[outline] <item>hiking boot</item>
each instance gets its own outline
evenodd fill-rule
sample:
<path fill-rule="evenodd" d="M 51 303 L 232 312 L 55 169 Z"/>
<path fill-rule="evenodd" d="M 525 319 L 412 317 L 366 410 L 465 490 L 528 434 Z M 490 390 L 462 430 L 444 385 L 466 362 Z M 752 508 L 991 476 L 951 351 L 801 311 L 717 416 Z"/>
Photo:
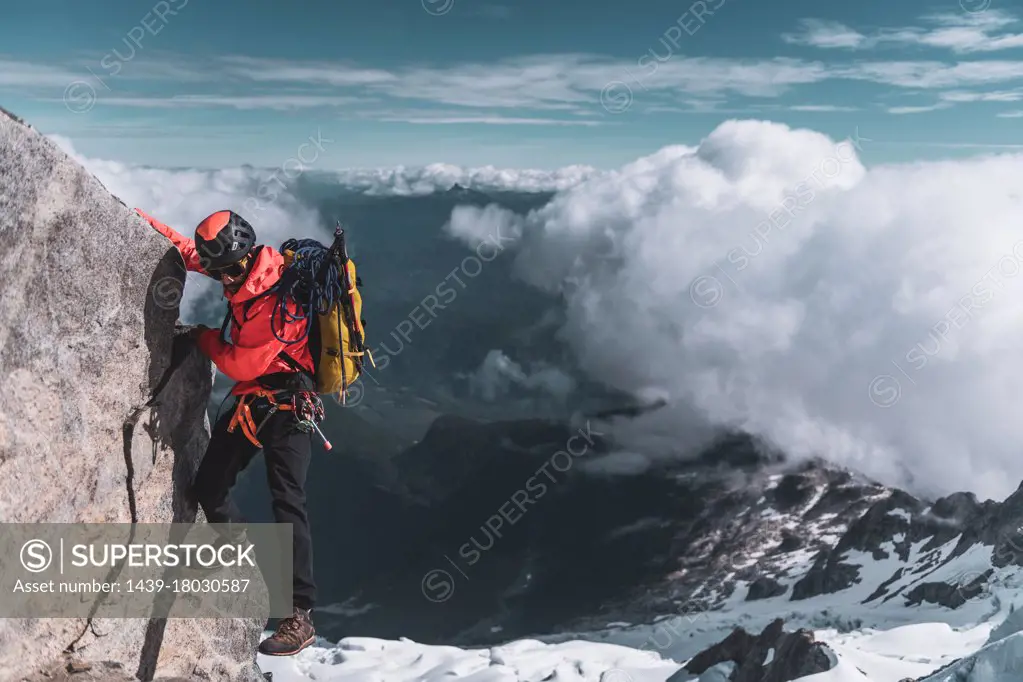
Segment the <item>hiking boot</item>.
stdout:
<path fill-rule="evenodd" d="M 274 634 L 261 642 L 258 648 L 259 653 L 272 656 L 286 656 L 296 654 L 313 643 L 315 639 L 315 631 L 311 619 L 311 611 L 295 607 L 294 615 L 280 621 Z"/>

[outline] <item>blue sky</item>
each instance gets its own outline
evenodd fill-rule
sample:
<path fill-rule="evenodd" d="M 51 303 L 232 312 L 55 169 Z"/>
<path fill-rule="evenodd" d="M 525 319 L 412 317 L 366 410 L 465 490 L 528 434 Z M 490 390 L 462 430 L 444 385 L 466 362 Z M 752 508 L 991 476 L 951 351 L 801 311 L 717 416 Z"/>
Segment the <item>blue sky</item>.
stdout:
<path fill-rule="evenodd" d="M 1023 6 L 992 0 L 827 3 L 805 0 L 707 0 L 608 2 L 601 0 L 383 0 L 372 2 L 237 0 L 165 0 L 158 2 L 38 0 L 6 6 L 0 30 L 0 103 L 46 132 L 65 135 L 87 156 L 164 166 L 217 167 L 247 164 L 274 167 L 302 151 L 324 169 L 446 163 L 475 166 L 554 168 L 574 164 L 614 167 L 669 144 L 694 144 L 727 118 L 764 118 L 822 131 L 839 140 L 860 133 L 866 163 L 958 156 L 1023 148 Z M 301 148 L 311 137 L 321 144 Z"/>

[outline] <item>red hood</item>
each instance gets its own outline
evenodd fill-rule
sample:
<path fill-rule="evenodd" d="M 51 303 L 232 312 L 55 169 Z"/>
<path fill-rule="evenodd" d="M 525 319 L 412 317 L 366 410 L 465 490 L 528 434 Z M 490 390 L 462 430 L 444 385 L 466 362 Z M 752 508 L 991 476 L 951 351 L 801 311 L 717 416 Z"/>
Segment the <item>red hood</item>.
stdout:
<path fill-rule="evenodd" d="M 230 293 L 225 288 L 225 298 L 232 303 L 241 303 L 263 294 L 277 283 L 284 268 L 284 256 L 272 248 L 266 245 L 259 247 L 259 252 L 247 278 L 238 292 Z"/>

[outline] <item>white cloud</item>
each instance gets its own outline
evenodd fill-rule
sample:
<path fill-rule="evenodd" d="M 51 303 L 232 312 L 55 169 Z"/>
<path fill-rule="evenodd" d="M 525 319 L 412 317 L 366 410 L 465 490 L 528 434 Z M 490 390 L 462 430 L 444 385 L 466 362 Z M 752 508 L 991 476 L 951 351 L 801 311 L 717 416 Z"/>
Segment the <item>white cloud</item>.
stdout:
<path fill-rule="evenodd" d="M 242 110 L 251 109 L 261 109 L 284 110 L 321 107 L 337 107 L 355 104 L 364 105 L 368 100 L 364 98 L 339 96 L 299 95 L 240 95 L 236 96 L 214 95 L 178 95 L 170 97 L 97 97 L 97 103 L 105 105 L 143 108 L 228 107 Z"/>
<path fill-rule="evenodd" d="M 195 224 L 208 214 L 228 205 L 243 214 L 247 207 L 257 207 L 259 212 L 265 211 L 267 225 L 281 225 L 280 234 L 291 234 L 298 230 L 305 234 L 317 223 L 316 214 L 302 208 L 286 186 L 303 169 L 289 166 L 287 170 L 246 167 L 210 170 L 153 168 L 82 156 L 75 149 L 72 140 L 60 135 L 50 135 L 62 148 L 95 175 L 114 193 L 129 203 L 142 208 L 149 206 L 181 224 Z M 566 189 L 602 172 L 590 166 L 574 165 L 554 170 L 528 169 L 505 169 L 489 166 L 471 168 L 442 163 L 435 163 L 420 167 L 366 168 L 327 170 L 310 166 L 309 170 L 334 181 L 342 189 L 374 195 L 424 195 L 449 189 L 456 185 L 480 191 L 551 192 Z"/>
<path fill-rule="evenodd" d="M 996 115 L 1001 118 L 1023 118 L 1023 110 L 1014 110 L 1012 111 L 1002 112 Z"/>
<path fill-rule="evenodd" d="M 978 92 L 964 91 L 953 91 L 942 93 L 939 95 L 942 100 L 950 102 L 1015 102 L 1023 100 L 1023 89 L 1015 89 L 1017 90 L 1001 91 Z"/>
<path fill-rule="evenodd" d="M 352 63 L 314 61 L 298 62 L 241 56 L 229 56 L 221 59 L 225 71 L 231 75 L 255 81 L 276 82 L 297 82 L 335 86 L 352 86 L 385 83 L 396 80 L 397 76 L 387 70 L 363 67 Z"/>
<path fill-rule="evenodd" d="M 955 149 L 999 150 L 1010 150 L 1023 149 L 1023 144 L 979 143 L 959 142 L 961 143 L 935 142 L 913 142 L 912 145 L 931 147 Z"/>
<path fill-rule="evenodd" d="M 66 68 L 0 58 L 0 87 L 43 87 L 50 88 L 57 87 L 63 89 L 76 80 L 80 80 L 82 75 Z"/>
<path fill-rule="evenodd" d="M 888 113 L 898 115 L 905 115 L 910 114 L 925 113 L 948 108 L 952 105 L 943 101 L 932 105 L 908 106 L 899 106 L 889 107 L 887 110 Z"/>
<path fill-rule="evenodd" d="M 665 62 L 639 67 L 635 60 L 615 59 L 600 55 L 568 53 L 527 55 L 486 63 L 464 63 L 441 67 L 422 65 L 401 67 L 388 70 L 372 69 L 348 63 L 258 59 L 235 57 L 225 60 L 225 69 L 231 74 L 256 81 L 286 83 L 299 86 L 326 85 L 360 87 L 362 91 L 399 99 L 467 107 L 510 108 L 544 110 L 566 110 L 599 107 L 598 95 L 609 82 L 620 81 L 635 87 L 702 95 L 732 93 L 754 96 L 775 96 L 795 85 L 817 82 L 829 77 L 825 64 L 785 58 L 762 59 L 694 58 L 676 56 Z"/>
<path fill-rule="evenodd" d="M 953 64 L 935 61 L 862 62 L 841 72 L 844 77 L 914 89 L 951 88 L 1002 83 L 1023 79 L 1023 61 L 999 60 L 961 62 Z"/>
<path fill-rule="evenodd" d="M 907 114 L 927 112 L 949 108 L 956 104 L 963 103 L 990 102 L 1016 102 L 1023 101 L 1023 89 L 1014 89 L 1012 90 L 978 91 L 962 90 L 954 90 L 938 93 L 938 101 L 930 105 L 908 106 L 895 106 L 887 108 L 888 113 L 897 114 Z"/>
<path fill-rule="evenodd" d="M 789 43 L 822 48 L 838 48 L 853 49 L 861 47 L 867 40 L 866 36 L 838 22 L 805 19 L 800 22 L 803 30 L 799 33 L 793 33 L 783 34 L 782 39 Z"/>
<path fill-rule="evenodd" d="M 476 371 L 467 377 L 472 394 L 484 400 L 493 402 L 511 393 L 515 390 L 537 392 L 564 401 L 576 388 L 574 380 L 559 368 L 543 365 L 527 369 L 512 360 L 500 350 L 490 350 Z"/>
<path fill-rule="evenodd" d="M 399 99 L 427 101 L 456 106 L 556 110 L 599 106 L 597 96 L 608 83 L 619 80 L 637 89 L 645 88 L 703 95 L 719 93 L 734 93 L 755 96 L 774 96 L 794 85 L 817 82 L 829 76 L 824 64 L 784 58 L 765 59 L 689 58 L 679 56 L 640 69 L 634 61 L 587 54 L 544 54 L 516 57 L 489 63 L 466 63 L 445 67 L 418 66 L 395 70 L 365 83 L 367 90 Z M 303 84 L 328 82 L 340 70 L 343 74 L 348 67 L 322 63 L 278 62 L 276 66 L 266 65 L 259 71 L 261 79 Z"/>
<path fill-rule="evenodd" d="M 714 58 L 686 58 L 678 57 L 657 66 L 655 71 L 648 75 L 640 73 L 637 77 L 639 84 L 633 84 L 634 90 L 641 90 L 645 87 L 672 89 L 685 93 L 704 95 L 723 93 L 762 97 L 773 97 L 787 92 L 794 86 L 820 82 L 829 78 L 829 69 L 825 64 L 786 58 L 776 58 L 759 60 Z"/>
<path fill-rule="evenodd" d="M 637 420 L 635 432 L 659 430 L 664 456 L 677 455 L 696 414 L 713 423 L 746 429 L 775 443 L 795 457 L 822 456 L 884 480 L 929 493 L 969 488 L 982 495 L 1003 496 L 1023 477 L 1020 377 L 1023 373 L 1018 340 L 1023 335 L 1022 198 L 1016 179 L 1023 173 L 1023 154 L 1007 154 L 965 160 L 863 168 L 852 146 L 812 132 L 764 122 L 732 121 L 722 124 L 695 149 L 672 147 L 561 192 L 545 207 L 517 221 L 523 232 L 516 263 L 520 275 L 533 285 L 563 295 L 568 312 L 563 334 L 590 375 L 624 391 L 663 390 L 671 396 L 672 408 Z"/>
<path fill-rule="evenodd" d="M 491 166 L 472 168 L 437 163 L 421 167 L 399 167 L 382 169 L 346 169 L 333 172 L 339 184 L 345 188 L 377 195 L 420 195 L 446 190 L 457 184 L 467 188 L 482 191 L 514 191 L 537 192 L 557 191 L 575 185 L 587 178 L 599 175 L 600 171 L 588 166 L 574 165 L 551 171 L 531 169 L 501 169 Z"/>
<path fill-rule="evenodd" d="M 793 105 L 788 108 L 793 111 L 814 112 L 849 112 L 859 110 L 855 107 L 832 105 Z"/>
<path fill-rule="evenodd" d="M 494 204 L 482 208 L 468 205 L 456 207 L 453 211 L 451 218 L 444 228 L 445 232 L 474 248 L 482 242 L 498 238 L 502 245 L 518 241 L 522 233 L 520 222 L 516 215 Z"/>
<path fill-rule="evenodd" d="M 793 88 L 837 79 L 858 80 L 910 89 L 957 88 L 1023 81 L 1023 60 L 986 60 L 951 62 L 932 60 L 884 60 L 829 63 L 788 58 L 745 59 L 673 56 L 664 62 L 651 61 L 639 66 L 635 61 L 583 54 L 552 54 L 517 57 L 490 63 L 466 63 L 443 67 L 420 66 L 381 71 L 341 64 L 282 61 L 269 62 L 245 75 L 301 88 L 327 84 L 334 78 L 358 96 L 382 96 L 416 105 L 424 102 L 466 108 L 516 109 L 522 111 L 600 111 L 599 94 L 610 84 L 626 87 L 653 106 L 672 106 L 686 99 L 715 100 L 724 105 L 726 96 L 772 98 L 790 92 Z"/>
<path fill-rule="evenodd" d="M 926 47 L 950 50 L 957 53 L 990 52 L 1023 47 L 1023 33 L 1004 32 L 1006 28 L 1020 23 L 1015 17 L 1005 12 L 990 9 L 984 12 L 970 13 L 966 12 L 932 15 L 922 18 L 927 26 L 882 29 L 867 35 L 840 23 L 808 19 L 801 22 L 802 30 L 798 33 L 782 35 L 785 41 L 794 44 L 833 49 L 874 49 L 886 47 Z"/>
<path fill-rule="evenodd" d="M 542 125 L 565 126 L 586 126 L 590 127 L 604 125 L 603 121 L 579 119 L 534 118 L 499 116 L 441 116 L 437 117 L 423 116 L 387 116 L 377 120 L 392 122 L 400 122 L 423 125 L 479 124 L 494 125 Z"/>

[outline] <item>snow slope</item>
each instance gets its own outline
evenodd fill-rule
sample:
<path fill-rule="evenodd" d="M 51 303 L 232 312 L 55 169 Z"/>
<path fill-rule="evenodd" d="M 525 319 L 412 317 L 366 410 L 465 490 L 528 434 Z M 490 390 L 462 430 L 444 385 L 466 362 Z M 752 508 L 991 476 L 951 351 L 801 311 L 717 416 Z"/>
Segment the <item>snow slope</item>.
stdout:
<path fill-rule="evenodd" d="M 259 657 L 262 670 L 274 672 L 274 682 L 305 682 L 309 680 L 342 680 L 356 682 L 452 682 L 459 679 L 477 682 L 663 682 L 680 670 L 683 661 L 664 660 L 658 653 L 609 644 L 578 640 L 555 644 L 531 640 L 521 640 L 489 649 L 464 650 L 454 647 L 422 645 L 408 640 L 392 641 L 364 638 L 348 638 L 335 645 L 324 642 L 291 658 Z M 956 630 L 944 623 L 923 623 L 879 631 L 866 630 L 840 634 L 834 631 L 816 631 L 816 636 L 833 648 L 839 664 L 826 673 L 800 678 L 805 682 L 894 682 L 922 677 L 958 658 L 970 655 L 982 645 L 991 627 L 987 624 Z M 967 677 L 968 682 L 1017 682 L 1023 679 L 1023 635 L 1016 634 L 985 649 L 974 672 L 1000 670 L 1016 677 Z M 672 682 L 727 680 L 727 666 L 719 666 L 700 677 L 681 674 Z M 968 660 L 949 668 L 927 682 L 964 682 L 952 674 L 971 665 Z"/>
<path fill-rule="evenodd" d="M 347 638 L 335 645 L 323 642 L 290 659 L 259 658 L 263 671 L 273 671 L 275 682 L 304 682 L 308 680 L 343 680 L 357 682 L 453 682 L 460 679 L 475 682 L 663 682 L 676 673 L 691 655 L 724 637 L 735 624 L 751 629 L 772 615 L 765 609 L 760 613 L 733 611 L 703 615 L 679 630 L 678 641 L 660 651 L 652 650 L 649 642 L 668 631 L 660 624 L 614 629 L 560 642 L 527 639 L 492 648 L 463 650 L 455 647 L 422 645 L 408 640 L 392 641 L 364 638 Z M 1009 614 L 997 606 L 1020 597 L 1016 581 L 996 585 L 985 598 L 978 598 L 961 613 L 940 607 L 928 610 L 933 621 L 883 628 L 886 619 L 895 624 L 910 617 L 896 608 L 870 613 L 872 626 L 843 632 L 835 628 L 818 628 L 814 634 L 834 651 L 838 665 L 828 672 L 801 678 L 805 682 L 892 682 L 921 678 L 959 660 L 926 682 L 1016 682 L 1023 680 L 1023 635 L 1012 634 L 984 647 L 994 628 Z M 715 668 L 698 677 L 681 672 L 671 682 L 724 682 L 728 677 Z M 788 612 L 789 627 L 826 618 L 827 609 L 817 612 Z M 850 602 L 844 615 L 864 617 L 867 611 Z M 960 670 L 973 670 L 972 677 L 954 677 Z M 637 647 L 613 642 L 635 642 L 643 640 Z M 978 651 L 977 663 L 965 658 Z"/>
<path fill-rule="evenodd" d="M 678 672 L 671 682 L 724 682 L 728 673 L 719 666 L 697 677 L 679 670 L 690 657 L 726 637 L 736 625 L 755 633 L 779 616 L 785 619 L 787 628 L 808 627 L 835 652 L 836 666 L 828 672 L 801 678 L 806 682 L 899 682 L 935 674 L 927 682 L 1018 682 L 1023 679 L 1023 634 L 1016 634 L 1023 622 L 1023 576 L 1016 565 L 992 568 L 992 547 L 978 544 L 955 556 L 956 538 L 939 547 L 925 550 L 921 542 L 911 547 L 906 561 L 897 558 L 892 547 L 882 559 L 853 549 L 843 554 L 842 561 L 858 568 L 860 580 L 842 590 L 792 602 L 786 595 L 747 602 L 745 584 L 718 602 L 718 610 L 670 616 L 642 626 L 615 623 L 602 630 L 520 640 L 488 648 L 471 649 L 365 638 L 347 638 L 335 645 L 324 642 L 291 659 L 259 658 L 262 670 L 274 672 L 275 682 L 303 682 L 307 680 L 350 680 L 361 682 L 448 682 L 467 679 L 476 682 L 662 682 Z M 977 575 L 993 570 L 984 589 L 957 609 L 929 603 L 908 605 L 902 587 L 923 579 L 966 585 Z M 786 593 L 810 566 L 808 561 L 790 572 Z M 875 595 L 880 583 L 900 598 L 884 600 Z"/>
<path fill-rule="evenodd" d="M 521 640 L 489 649 L 465 650 L 454 647 L 422 645 L 408 640 L 392 641 L 367 638 L 346 638 L 336 645 L 312 647 L 291 658 L 258 657 L 262 671 L 274 672 L 274 682 L 304 682 L 308 680 L 344 680 L 348 682 L 451 682 L 455 680 L 470 680 L 474 682 L 538 682 L 542 680 L 562 682 L 663 682 L 680 667 L 676 662 L 662 660 L 657 654 L 614 645 L 577 641 L 549 644 L 534 640 Z"/>
<path fill-rule="evenodd" d="M 309 680 L 331 680 L 357 682 L 451 682 L 469 680 L 476 682 L 663 682 L 679 671 L 683 662 L 662 658 L 657 653 L 608 644 L 576 640 L 553 645 L 528 639 L 489 649 L 465 650 L 454 647 L 422 645 L 408 640 L 392 641 L 363 638 L 348 638 L 333 646 L 325 642 L 291 658 L 259 657 L 262 670 L 274 672 L 274 682 L 305 682 Z M 801 678 L 802 682 L 893 682 L 925 676 L 957 657 L 971 654 L 984 640 L 990 627 L 983 625 L 956 631 L 943 623 L 924 623 L 880 631 L 857 631 L 842 635 L 824 630 L 815 633 L 835 651 L 839 664 L 828 672 Z M 1014 635 L 996 648 L 986 666 L 1002 665 L 1004 659 L 1023 661 L 1023 635 Z M 718 666 L 699 677 L 682 673 L 671 682 L 726 682 L 728 666 Z M 1008 682 L 1009 678 L 978 678 L 969 682 Z M 934 678 L 933 682 L 962 682 L 946 675 Z M 1023 667 L 1017 677 L 1010 678 L 1015 682 L 1023 679 Z"/>

